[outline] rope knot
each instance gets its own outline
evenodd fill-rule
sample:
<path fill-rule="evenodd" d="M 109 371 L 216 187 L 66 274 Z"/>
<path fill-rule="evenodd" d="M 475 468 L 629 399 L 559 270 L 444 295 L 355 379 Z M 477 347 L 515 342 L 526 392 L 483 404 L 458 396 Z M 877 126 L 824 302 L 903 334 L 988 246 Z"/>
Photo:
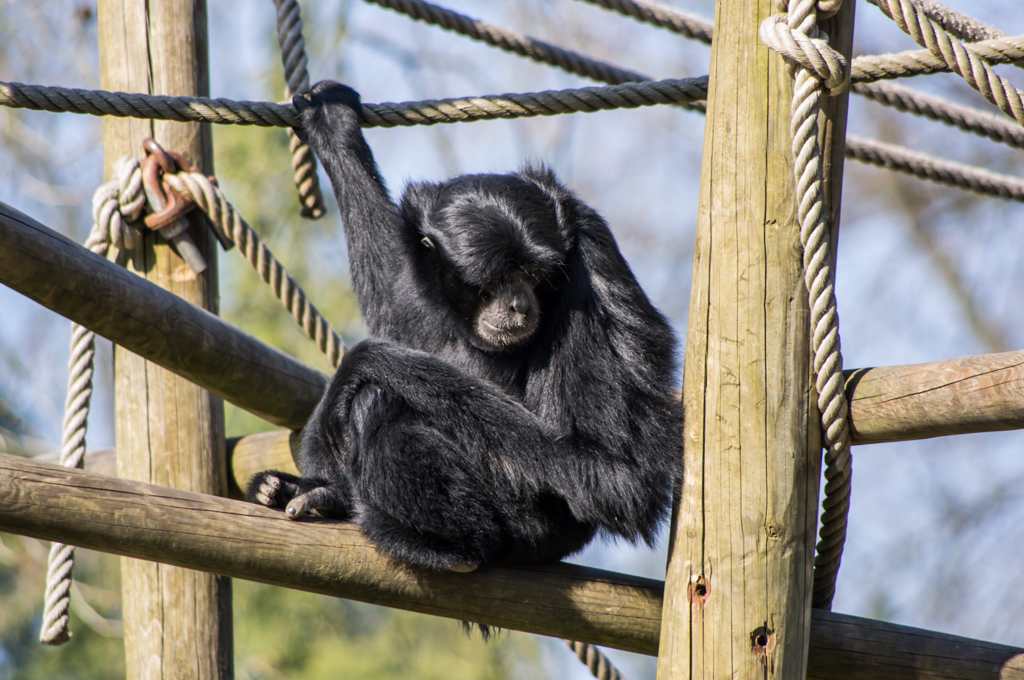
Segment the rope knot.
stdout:
<path fill-rule="evenodd" d="M 827 35 L 812 25 L 810 29 L 811 35 L 788 25 L 789 15 L 784 13 L 771 16 L 762 23 L 759 29 L 759 37 L 766 46 L 785 57 L 790 64 L 801 66 L 823 83 L 830 95 L 835 95 L 845 90 L 849 82 L 850 76 L 849 64 L 844 56 L 829 46 Z"/>
<path fill-rule="evenodd" d="M 92 201 L 94 224 L 85 246 L 95 251 L 98 247 L 112 246 L 120 250 L 132 250 L 141 240 L 141 232 L 132 224 L 138 220 L 145 205 L 145 196 L 142 190 L 142 173 L 138 160 L 126 157 L 119 160 L 114 167 L 115 179 L 102 185 L 94 194 Z"/>

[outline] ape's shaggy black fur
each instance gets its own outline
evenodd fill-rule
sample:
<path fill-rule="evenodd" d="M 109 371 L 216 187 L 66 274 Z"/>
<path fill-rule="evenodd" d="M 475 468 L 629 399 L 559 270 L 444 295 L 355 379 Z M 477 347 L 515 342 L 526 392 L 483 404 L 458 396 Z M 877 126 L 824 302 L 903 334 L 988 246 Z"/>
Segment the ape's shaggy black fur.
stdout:
<path fill-rule="evenodd" d="M 681 411 L 673 392 L 674 340 L 670 327 L 641 290 L 602 218 L 563 187 L 547 168 L 532 168 L 508 175 L 466 175 L 438 184 L 411 184 L 398 208 L 392 203 L 360 128 L 360 96 L 347 86 L 323 81 L 308 95 L 294 99 L 307 140 L 332 180 L 347 236 L 353 285 L 372 338 L 349 350 L 304 431 L 300 460 L 301 478 L 274 471 L 258 473 L 250 486 L 250 499 L 297 516 L 310 512 L 355 521 L 379 550 L 405 562 L 435 569 L 465 570 L 495 562 L 518 563 L 559 559 L 579 550 L 600 530 L 626 539 L 652 541 L 670 503 L 673 477 L 681 457 Z"/>

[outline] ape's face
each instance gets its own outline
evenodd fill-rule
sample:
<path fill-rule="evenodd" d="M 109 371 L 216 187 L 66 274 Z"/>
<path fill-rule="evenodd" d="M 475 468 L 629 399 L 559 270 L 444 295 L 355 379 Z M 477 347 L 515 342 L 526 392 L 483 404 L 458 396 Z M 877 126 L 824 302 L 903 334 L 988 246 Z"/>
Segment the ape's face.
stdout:
<path fill-rule="evenodd" d="M 565 248 L 552 203 L 535 185 L 515 177 L 482 175 L 464 177 L 440 188 L 420 230 L 423 256 L 435 263 L 444 300 L 465 320 L 470 343 L 481 350 L 498 352 L 521 348 L 534 337 L 543 322 L 545 291 L 551 292 L 550 275 L 564 266 Z"/>
<path fill-rule="evenodd" d="M 524 271 L 513 271 L 485 285 L 478 294 L 478 303 L 471 321 L 471 328 L 478 348 L 497 351 L 513 348 L 528 341 L 540 325 L 540 305 L 535 290 L 539 278 Z"/>

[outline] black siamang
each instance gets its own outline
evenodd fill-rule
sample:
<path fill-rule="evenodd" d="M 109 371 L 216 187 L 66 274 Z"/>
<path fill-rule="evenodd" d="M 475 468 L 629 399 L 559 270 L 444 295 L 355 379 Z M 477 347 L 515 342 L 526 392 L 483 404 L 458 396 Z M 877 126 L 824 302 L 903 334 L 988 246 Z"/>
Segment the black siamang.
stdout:
<path fill-rule="evenodd" d="M 301 478 L 273 470 L 255 475 L 248 498 L 269 507 L 283 507 L 291 519 L 310 513 L 354 521 L 381 552 L 410 564 L 438 570 L 466 571 L 493 563 L 523 563 L 560 559 L 581 549 L 598 533 L 651 543 L 670 506 L 673 480 L 681 457 L 681 410 L 673 391 L 675 345 L 672 330 L 638 285 L 602 217 L 564 188 L 548 168 L 528 167 L 518 173 L 465 175 L 444 182 L 410 184 L 399 207 L 392 202 L 361 130 L 360 96 L 347 86 L 325 80 L 294 100 L 304 137 L 330 176 L 344 223 L 354 289 L 371 337 L 348 351 L 303 433 L 299 464 Z"/>

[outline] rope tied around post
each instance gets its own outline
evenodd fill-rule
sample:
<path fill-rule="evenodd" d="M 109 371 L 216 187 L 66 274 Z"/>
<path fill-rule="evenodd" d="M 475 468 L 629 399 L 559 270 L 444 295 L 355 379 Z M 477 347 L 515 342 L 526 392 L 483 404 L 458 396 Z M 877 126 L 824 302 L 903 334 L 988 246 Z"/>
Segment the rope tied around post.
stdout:
<path fill-rule="evenodd" d="M 152 139 L 146 139 L 143 145 L 148 157 L 141 163 L 133 158 L 122 158 L 114 166 L 115 179 L 99 187 L 92 198 L 94 224 L 85 243 L 89 250 L 106 258 L 123 251 L 135 259 L 143 241 L 142 226 L 158 230 L 172 242 L 194 272 L 198 273 L 207 266 L 187 233 L 187 213 L 197 207 L 205 212 L 220 243 L 227 250 L 236 245 L 305 332 L 327 356 L 332 365 L 338 367 L 344 350 L 343 341 L 267 247 L 226 199 L 214 180 L 203 175 L 180 153 L 164 149 Z M 61 458 L 61 465 L 81 468 L 84 460 L 95 351 L 95 333 L 73 322 Z M 44 611 L 39 642 L 53 646 L 62 645 L 71 639 L 68 616 L 75 547 L 55 542 L 50 549 Z M 151 213 L 142 219 L 143 210 L 148 206 Z M 136 269 L 141 269 L 144 263 L 136 261 Z"/>
<path fill-rule="evenodd" d="M 830 610 L 845 539 L 852 469 L 848 404 L 845 397 L 837 310 L 830 250 L 828 222 L 824 207 L 824 188 L 820 147 L 818 143 L 818 118 L 823 87 L 829 88 L 830 94 L 839 94 L 848 82 L 849 77 L 844 58 L 832 50 L 816 26 L 818 7 L 814 0 L 776 0 L 776 8 L 788 13 L 771 17 L 761 24 L 759 35 L 766 45 L 786 57 L 794 70 L 794 92 L 791 110 L 791 130 L 797 193 L 797 208 L 803 254 L 805 283 L 810 295 L 813 365 L 825 446 L 826 483 L 822 509 L 822 524 L 816 549 L 812 606 Z M 838 7 L 833 2 L 825 9 L 832 11 Z"/>
<path fill-rule="evenodd" d="M 95 193 L 92 200 L 94 224 L 84 246 L 105 258 L 111 249 L 132 251 L 142 240 L 141 233 L 134 225 L 142 213 L 146 200 L 142 187 L 143 179 L 139 161 L 125 157 L 114 166 L 116 179 L 101 186 Z M 91 396 L 95 351 L 95 333 L 82 326 L 72 322 L 67 392 L 65 403 L 60 463 L 67 467 L 82 468 L 86 449 L 86 438 Z M 72 635 L 69 625 L 70 594 L 75 547 L 54 541 L 49 554 L 44 610 L 39 641 L 49 646 L 59 646 L 69 641 Z"/>

